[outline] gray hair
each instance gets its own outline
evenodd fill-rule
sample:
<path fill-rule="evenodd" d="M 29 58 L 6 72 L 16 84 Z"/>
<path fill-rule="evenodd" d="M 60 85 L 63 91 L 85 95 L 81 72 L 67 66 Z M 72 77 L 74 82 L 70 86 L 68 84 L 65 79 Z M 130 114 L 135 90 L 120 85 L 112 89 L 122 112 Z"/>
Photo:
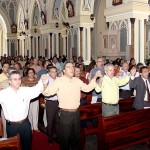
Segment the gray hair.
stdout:
<path fill-rule="evenodd" d="M 98 56 L 96 60 L 97 63 L 98 59 L 103 59 L 101 60 L 105 61 L 105 58 L 101 56 Z"/>
<path fill-rule="evenodd" d="M 104 67 L 105 72 L 109 67 L 114 67 L 114 65 L 109 63 L 110 64 L 106 64 Z"/>
<path fill-rule="evenodd" d="M 12 76 L 12 75 L 16 74 L 20 75 L 19 71 L 12 71 L 12 72 L 8 74 L 8 79 L 10 80 Z"/>

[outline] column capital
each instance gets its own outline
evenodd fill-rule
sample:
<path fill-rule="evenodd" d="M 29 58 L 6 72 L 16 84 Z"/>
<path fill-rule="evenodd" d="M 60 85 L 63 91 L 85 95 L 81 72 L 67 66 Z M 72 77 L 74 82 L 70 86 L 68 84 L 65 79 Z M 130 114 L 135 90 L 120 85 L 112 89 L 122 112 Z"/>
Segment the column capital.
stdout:
<path fill-rule="evenodd" d="M 135 18 L 130 18 L 131 25 L 132 24 L 136 23 L 135 22 Z"/>
<path fill-rule="evenodd" d="M 92 32 L 94 28 L 91 28 L 91 30 Z"/>
<path fill-rule="evenodd" d="M 83 31 L 83 27 L 79 27 L 80 31 Z"/>

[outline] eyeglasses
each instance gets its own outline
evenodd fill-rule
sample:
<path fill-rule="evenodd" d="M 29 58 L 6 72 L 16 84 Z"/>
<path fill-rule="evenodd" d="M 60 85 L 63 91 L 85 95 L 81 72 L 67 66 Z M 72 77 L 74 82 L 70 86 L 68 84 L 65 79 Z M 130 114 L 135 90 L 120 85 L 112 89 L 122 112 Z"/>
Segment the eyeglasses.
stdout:
<path fill-rule="evenodd" d="M 18 78 L 13 78 L 9 80 L 16 81 L 20 81 L 22 79 L 20 78 L 16 79 Z"/>
<path fill-rule="evenodd" d="M 66 66 L 65 69 L 74 69 L 74 66 Z"/>

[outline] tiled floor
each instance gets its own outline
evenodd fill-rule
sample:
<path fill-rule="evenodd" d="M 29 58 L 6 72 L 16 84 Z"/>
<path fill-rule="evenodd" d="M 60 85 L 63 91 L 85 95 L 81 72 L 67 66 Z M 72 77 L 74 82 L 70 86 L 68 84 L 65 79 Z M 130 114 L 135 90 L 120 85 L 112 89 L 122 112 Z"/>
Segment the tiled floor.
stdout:
<path fill-rule="evenodd" d="M 97 150 L 97 136 L 95 135 L 91 135 L 87 137 L 86 142 L 86 146 L 85 150 Z M 134 145 L 134 146 L 123 149 L 124 150 L 150 150 L 150 148 L 147 148 L 149 147 L 145 144 L 137 144 L 139 145 Z"/>

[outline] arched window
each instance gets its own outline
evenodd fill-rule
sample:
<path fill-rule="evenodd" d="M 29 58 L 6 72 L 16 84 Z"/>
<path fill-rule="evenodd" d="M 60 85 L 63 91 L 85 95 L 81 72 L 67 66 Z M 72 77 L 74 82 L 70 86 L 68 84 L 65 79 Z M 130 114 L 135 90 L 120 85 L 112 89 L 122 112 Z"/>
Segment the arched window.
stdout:
<path fill-rule="evenodd" d="M 127 40 L 127 25 L 125 21 L 124 20 L 121 24 L 121 25 L 120 29 L 121 27 L 120 32 L 120 52 L 126 52 Z"/>
<path fill-rule="evenodd" d="M 36 26 L 39 24 L 39 18 L 40 14 L 39 9 L 37 2 L 35 2 L 34 10 L 33 19 L 33 25 Z"/>
<path fill-rule="evenodd" d="M 9 15 L 12 22 L 15 22 L 15 17 L 14 4 L 11 2 L 9 5 Z"/>

